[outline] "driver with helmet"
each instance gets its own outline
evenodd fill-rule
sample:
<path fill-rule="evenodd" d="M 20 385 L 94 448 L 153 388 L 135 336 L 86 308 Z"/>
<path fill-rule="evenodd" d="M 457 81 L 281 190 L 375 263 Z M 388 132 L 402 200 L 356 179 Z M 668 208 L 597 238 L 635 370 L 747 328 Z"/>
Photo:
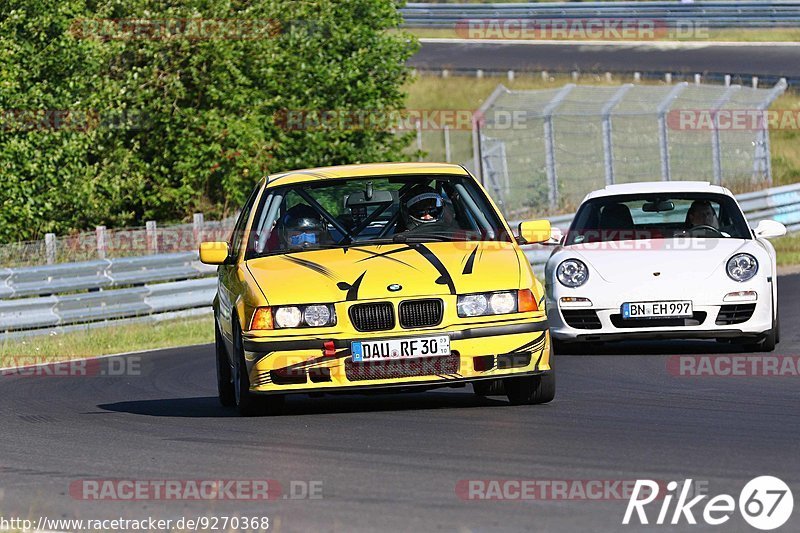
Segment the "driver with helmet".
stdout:
<path fill-rule="evenodd" d="M 404 196 L 404 200 L 401 204 L 401 213 L 403 222 L 405 226 L 405 231 L 414 233 L 449 232 L 453 230 L 451 210 L 442 196 L 432 188 L 426 185 L 416 185 Z"/>
<path fill-rule="evenodd" d="M 287 210 L 278 223 L 278 234 L 281 247 L 288 250 L 299 250 L 328 242 L 328 233 L 324 223 L 316 210 L 305 204 L 298 204 Z"/>

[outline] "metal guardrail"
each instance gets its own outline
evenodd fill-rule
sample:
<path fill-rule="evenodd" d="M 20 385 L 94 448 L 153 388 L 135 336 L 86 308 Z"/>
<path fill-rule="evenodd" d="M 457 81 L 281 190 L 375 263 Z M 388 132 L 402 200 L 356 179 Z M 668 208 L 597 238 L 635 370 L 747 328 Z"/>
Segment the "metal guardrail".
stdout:
<path fill-rule="evenodd" d="M 736 195 L 737 200 L 742 209 L 749 224 L 753 227 L 762 220 L 773 219 L 786 225 L 788 233 L 800 231 L 800 183 Z M 526 256 L 534 268 L 537 275 L 543 275 L 544 267 L 552 251 L 552 247 L 544 245 L 523 246 Z M 560 229 L 566 233 L 575 214 L 566 214 L 548 218 L 553 226 Z M 516 227 L 518 221 L 511 226 Z"/>
<path fill-rule="evenodd" d="M 179 311 L 210 306 L 216 290 L 216 277 L 211 277 L 216 269 L 199 263 L 196 252 L 180 253 L 90 261 L 75 263 L 0 270 L 0 332 L 62 327 L 77 324 Z"/>
<path fill-rule="evenodd" d="M 409 3 L 401 9 L 405 27 L 450 28 L 469 19 L 580 19 L 653 20 L 670 27 L 689 23 L 721 28 L 730 27 L 750 27 L 757 28 L 797 26 L 800 21 L 800 1 L 738 1 L 722 2 L 718 1 L 686 3 L 655 1 L 651 2 L 592 2 L 570 3 L 564 2 L 504 4 L 445 4 Z"/>
<path fill-rule="evenodd" d="M 11 335 L 65 331 L 79 324 L 94 327 L 101 323 L 143 317 L 170 316 L 176 312 L 190 312 L 209 309 L 216 290 L 215 268 L 198 263 L 196 252 L 177 253 L 0 270 L 0 334 Z M 751 224 L 767 218 L 775 219 L 785 224 L 790 231 L 800 231 L 800 183 L 739 195 L 737 198 Z M 526 255 L 540 276 L 552 249 L 545 246 L 525 246 Z M 566 230 L 574 216 L 570 214 L 549 218 L 554 226 Z"/>

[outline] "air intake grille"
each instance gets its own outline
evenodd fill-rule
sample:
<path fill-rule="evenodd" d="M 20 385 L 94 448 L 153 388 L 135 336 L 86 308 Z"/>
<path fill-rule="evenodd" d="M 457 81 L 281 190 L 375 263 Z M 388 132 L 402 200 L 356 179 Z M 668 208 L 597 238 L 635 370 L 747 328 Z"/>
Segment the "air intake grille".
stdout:
<path fill-rule="evenodd" d="M 562 310 L 562 313 L 566 322 L 570 327 L 578 329 L 601 329 L 602 326 L 595 310 Z"/>
<path fill-rule="evenodd" d="M 406 301 L 400 303 L 399 308 L 400 323 L 403 328 L 417 328 L 435 326 L 442 322 L 443 312 L 443 300 L 435 299 L 422 300 Z"/>
<path fill-rule="evenodd" d="M 716 320 L 716 325 L 726 325 L 742 323 L 750 319 L 755 309 L 756 304 L 740 304 L 736 305 L 722 305 Z"/>
<path fill-rule="evenodd" d="M 405 359 L 359 363 L 354 363 L 351 358 L 345 359 L 345 373 L 348 381 L 362 381 L 367 380 L 403 378 L 430 375 L 443 375 L 459 373 L 460 367 L 460 355 L 454 351 L 448 356 L 427 358 Z"/>
<path fill-rule="evenodd" d="M 352 323 L 357 330 L 362 332 L 388 330 L 394 328 L 394 312 L 392 304 L 388 302 L 382 302 L 378 303 L 360 304 L 350 307 L 349 314 Z"/>

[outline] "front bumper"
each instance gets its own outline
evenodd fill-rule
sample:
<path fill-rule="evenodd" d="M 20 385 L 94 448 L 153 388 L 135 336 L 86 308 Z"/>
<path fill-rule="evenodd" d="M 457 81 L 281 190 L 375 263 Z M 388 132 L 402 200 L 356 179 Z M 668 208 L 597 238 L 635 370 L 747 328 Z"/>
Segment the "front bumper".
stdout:
<path fill-rule="evenodd" d="M 608 341 L 632 339 L 758 338 L 772 328 L 772 288 L 769 280 L 758 284 L 715 287 L 692 291 L 671 290 L 667 291 L 648 291 L 641 287 L 600 294 L 576 290 L 571 291 L 555 290 L 547 302 L 548 318 L 553 338 L 564 341 Z M 626 302 L 655 301 L 667 301 L 671 300 L 689 300 L 693 302 L 694 317 L 683 319 L 649 319 L 623 320 L 621 316 L 621 305 Z M 756 301 L 740 302 L 723 301 L 725 294 L 735 291 L 753 291 L 757 293 Z M 564 296 L 578 296 L 588 298 L 592 303 L 590 307 L 567 307 L 559 299 Z M 731 321 L 724 319 L 739 310 L 739 320 Z M 733 311 L 731 306 L 741 306 Z"/>
<path fill-rule="evenodd" d="M 449 386 L 477 380 L 550 372 L 550 346 L 547 320 L 541 312 L 536 318 L 524 317 L 512 320 L 497 320 L 487 323 L 411 330 L 364 333 L 352 332 L 300 337 L 244 337 L 245 358 L 248 368 L 252 392 L 265 393 L 355 391 L 364 389 Z M 350 351 L 350 342 L 427 335 L 446 334 L 450 337 L 451 355 L 447 356 L 362 363 L 353 363 Z"/>

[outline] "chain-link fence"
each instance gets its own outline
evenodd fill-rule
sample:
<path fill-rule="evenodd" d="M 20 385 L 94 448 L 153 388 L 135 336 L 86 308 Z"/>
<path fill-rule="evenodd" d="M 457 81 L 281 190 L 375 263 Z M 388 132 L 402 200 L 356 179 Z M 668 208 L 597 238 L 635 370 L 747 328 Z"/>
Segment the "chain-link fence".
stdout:
<path fill-rule="evenodd" d="M 232 231 L 235 221 L 233 217 L 218 221 L 205 221 L 202 214 L 195 214 L 193 223 L 159 226 L 154 222 L 148 222 L 145 227 L 109 229 L 99 225 L 95 231 L 63 236 L 47 234 L 43 240 L 0 244 L 0 264 L 4 267 L 16 267 L 84 261 L 88 260 L 170 253 L 197 250 L 200 241 L 227 241 Z"/>
<path fill-rule="evenodd" d="M 513 91 L 500 85 L 482 107 L 475 122 L 474 167 L 480 169 L 481 179 L 507 216 L 516 219 L 536 214 L 574 211 L 585 194 L 608 184 L 660 180 L 702 180 L 723 185 L 738 193 L 762 188 L 771 185 L 771 175 L 768 125 L 774 119 L 765 112 L 772 101 L 787 88 L 784 79 L 774 87 L 767 89 L 682 83 L 662 86 L 625 85 L 613 87 L 567 85 L 556 89 Z"/>

